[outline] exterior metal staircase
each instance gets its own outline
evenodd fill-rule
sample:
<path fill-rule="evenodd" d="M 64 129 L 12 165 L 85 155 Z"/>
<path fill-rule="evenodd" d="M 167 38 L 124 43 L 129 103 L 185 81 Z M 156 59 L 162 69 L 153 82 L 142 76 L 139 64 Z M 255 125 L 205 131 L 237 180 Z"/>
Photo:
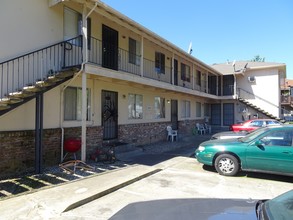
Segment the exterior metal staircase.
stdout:
<path fill-rule="evenodd" d="M 282 120 L 281 119 L 277 117 L 262 109 L 253 104 L 242 98 L 238 98 L 239 101 L 244 104 L 263 114 L 270 118 L 278 120 Z"/>
<path fill-rule="evenodd" d="M 73 77 L 75 72 L 79 71 L 82 60 L 81 37 L 79 37 L 64 41 L 41 49 L 15 58 L 4 62 L 0 63 L 0 116 L 33 99 L 40 93 L 44 93 Z"/>
<path fill-rule="evenodd" d="M 252 97 L 260 102 L 264 102 L 274 108 L 280 109 L 280 107 L 273 104 L 268 101 L 249 92 L 240 88 L 238 88 L 238 100 L 242 103 L 249 107 L 266 116 L 269 118 L 277 120 L 283 122 L 285 122 L 286 121 L 272 114 L 249 101 L 248 100 Z"/>

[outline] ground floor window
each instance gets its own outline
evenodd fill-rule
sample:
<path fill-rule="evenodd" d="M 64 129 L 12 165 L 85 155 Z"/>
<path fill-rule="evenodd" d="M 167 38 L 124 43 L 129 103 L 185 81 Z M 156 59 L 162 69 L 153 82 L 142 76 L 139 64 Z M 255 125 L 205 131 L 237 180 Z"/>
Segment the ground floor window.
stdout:
<path fill-rule="evenodd" d="M 201 117 L 202 116 L 201 107 L 201 103 L 200 102 L 196 102 L 196 117 Z"/>
<path fill-rule="evenodd" d="M 211 113 L 210 115 L 210 104 L 206 103 L 204 105 L 204 116 L 206 117 L 210 117 Z"/>
<path fill-rule="evenodd" d="M 131 119 L 142 119 L 143 117 L 143 97 L 142 95 L 134 94 L 129 94 L 128 101 L 128 118 Z"/>
<path fill-rule="evenodd" d="M 64 120 L 68 121 L 71 120 L 82 120 L 82 88 L 78 87 L 68 87 L 65 89 L 64 96 Z M 90 120 L 90 89 L 87 89 L 87 120 Z"/>
<path fill-rule="evenodd" d="M 181 117 L 184 118 L 189 118 L 190 116 L 190 101 L 184 100 L 182 100 L 181 105 Z"/>
<path fill-rule="evenodd" d="M 165 98 L 159 97 L 155 97 L 155 98 L 154 102 L 155 100 L 154 106 L 155 118 L 165 118 Z"/>

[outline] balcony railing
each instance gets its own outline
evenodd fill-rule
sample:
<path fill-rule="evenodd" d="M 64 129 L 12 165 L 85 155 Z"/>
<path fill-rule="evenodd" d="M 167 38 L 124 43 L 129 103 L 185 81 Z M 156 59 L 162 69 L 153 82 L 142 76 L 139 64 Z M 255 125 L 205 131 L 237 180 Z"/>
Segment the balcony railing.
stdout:
<path fill-rule="evenodd" d="M 0 100 L 5 97 L 8 97 L 10 93 L 16 92 L 23 89 L 26 86 L 36 84 L 38 81 L 47 79 L 50 76 L 56 74 L 60 71 L 69 67 L 80 66 L 83 60 L 82 51 L 82 36 L 78 36 L 78 37 L 67 40 L 44 48 L 15 58 L 4 62 L 0 63 Z M 172 85 L 172 71 L 170 67 L 165 66 L 164 70 L 157 70 L 154 60 L 142 59 L 140 55 L 132 54 L 128 51 L 119 47 L 118 50 L 115 54 L 115 62 L 117 61 L 118 70 L 124 72 L 151 79 L 167 83 Z M 88 54 L 89 62 L 93 63 L 99 66 L 103 66 L 103 53 L 104 51 L 102 41 L 95 38 L 91 37 L 88 49 Z M 193 82 L 190 78 L 190 82 L 181 80 L 179 71 L 177 85 L 185 88 L 198 90 L 204 92 L 208 92 L 204 88 L 205 86 L 198 88 L 193 88 Z M 141 70 L 141 66 L 143 63 L 143 70 Z"/>
<path fill-rule="evenodd" d="M 285 104 L 290 105 L 292 101 L 293 100 L 291 96 L 286 95 L 282 95 L 281 98 L 281 104 L 285 105 L 287 105 Z"/>
<path fill-rule="evenodd" d="M 141 56 L 134 54 L 130 54 L 130 52 L 121 48 L 118 48 L 118 70 L 121 71 L 130 73 L 136 75 L 142 75 L 147 78 L 153 79 L 164 82 L 171 83 L 171 70 L 169 67 L 165 67 L 165 73 L 158 73 L 155 67 L 155 62 L 147 59 L 143 59 L 143 74 L 141 74 Z M 91 47 L 89 51 L 89 62 L 99 65 L 102 65 L 103 49 L 102 45 L 102 41 L 92 37 L 91 40 Z"/>

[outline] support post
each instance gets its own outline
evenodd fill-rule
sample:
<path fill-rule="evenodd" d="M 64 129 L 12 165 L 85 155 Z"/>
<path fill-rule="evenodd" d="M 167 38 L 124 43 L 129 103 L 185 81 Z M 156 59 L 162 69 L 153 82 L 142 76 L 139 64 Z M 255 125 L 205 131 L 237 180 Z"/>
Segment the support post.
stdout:
<path fill-rule="evenodd" d="M 87 109 L 87 75 L 84 69 L 83 68 L 82 75 L 82 113 L 81 140 L 81 161 L 86 162 L 86 129 Z M 86 17 L 87 12 L 86 5 L 84 5 L 83 10 L 82 22 L 83 42 L 83 61 L 85 64 L 88 60 L 87 47 L 87 15 Z"/>
<path fill-rule="evenodd" d="M 35 173 L 39 174 L 42 173 L 42 155 L 43 135 L 43 93 L 40 93 L 36 95 L 36 106 L 35 125 Z"/>

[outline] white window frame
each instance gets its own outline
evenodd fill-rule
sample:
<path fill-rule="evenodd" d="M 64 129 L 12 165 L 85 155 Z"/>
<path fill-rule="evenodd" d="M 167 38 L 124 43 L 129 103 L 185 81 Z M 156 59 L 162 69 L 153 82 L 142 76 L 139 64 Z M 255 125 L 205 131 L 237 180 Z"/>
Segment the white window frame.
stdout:
<path fill-rule="evenodd" d="M 80 87 L 67 87 L 64 92 L 64 121 L 81 121 L 82 119 L 82 88 Z M 87 90 L 87 121 L 91 121 L 91 91 L 88 87 Z"/>
<path fill-rule="evenodd" d="M 66 40 L 77 37 L 77 36 L 81 35 L 82 25 L 81 14 L 67 7 L 64 7 L 64 40 Z"/>
<path fill-rule="evenodd" d="M 140 58 L 141 54 L 139 53 L 141 52 L 140 47 L 141 47 L 140 42 L 132 38 L 129 38 L 129 42 L 127 43 L 129 43 L 128 48 L 129 46 L 128 50 L 129 48 L 128 54 L 129 52 L 128 62 L 132 64 L 137 65 L 139 66 L 140 64 L 141 59 Z M 133 44 L 130 43 L 133 42 Z M 134 56 L 134 58 L 131 57 Z"/>
<path fill-rule="evenodd" d="M 165 118 L 165 98 L 159 97 L 154 97 L 154 109 L 155 119 Z"/>
<path fill-rule="evenodd" d="M 129 95 L 128 93 L 128 119 L 143 119 L 143 95 L 135 94 L 130 93 Z"/>
<path fill-rule="evenodd" d="M 186 100 L 182 100 L 181 105 L 181 117 L 184 118 L 190 118 L 191 112 L 191 105 L 190 101 Z"/>

